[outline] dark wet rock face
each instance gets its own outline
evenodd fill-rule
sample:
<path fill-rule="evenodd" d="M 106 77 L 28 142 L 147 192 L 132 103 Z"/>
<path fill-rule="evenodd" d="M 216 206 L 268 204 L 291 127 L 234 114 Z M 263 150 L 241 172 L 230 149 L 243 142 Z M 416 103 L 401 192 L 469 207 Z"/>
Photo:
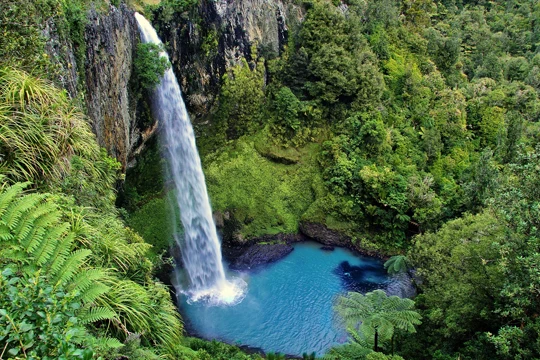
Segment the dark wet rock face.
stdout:
<path fill-rule="evenodd" d="M 283 258 L 295 249 L 289 244 L 256 244 L 247 248 L 244 253 L 237 257 L 234 262 L 231 263 L 230 268 L 236 270 L 243 270 L 252 269 L 259 266 L 274 262 Z"/>
<path fill-rule="evenodd" d="M 87 21 L 84 32 L 85 52 L 83 62 L 77 63 L 75 53 L 75 47 L 71 40 L 61 37 L 53 18 L 46 22 L 42 35 L 47 39 L 46 50 L 52 60 L 60 69 L 59 81 L 73 99 L 81 99 L 84 94 L 84 106 L 91 126 L 99 144 L 106 149 L 109 155 L 117 159 L 125 170 L 134 159 L 144 148 L 146 141 L 158 130 L 154 121 L 141 121 L 138 107 L 143 101 L 135 103 L 130 84 L 133 73 L 133 63 L 139 38 L 138 28 L 133 13 L 124 3 L 117 7 L 111 5 L 105 10 L 90 10 L 87 14 Z M 81 64 L 85 69 L 80 69 Z"/>

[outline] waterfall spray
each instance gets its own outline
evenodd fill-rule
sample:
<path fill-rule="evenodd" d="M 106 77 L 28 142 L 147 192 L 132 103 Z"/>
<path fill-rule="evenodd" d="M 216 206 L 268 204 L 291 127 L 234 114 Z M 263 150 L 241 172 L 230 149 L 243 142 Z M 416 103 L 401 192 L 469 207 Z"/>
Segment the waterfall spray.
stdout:
<path fill-rule="evenodd" d="M 181 218 L 185 233 L 183 239 L 176 234 L 174 236 L 181 249 L 183 262 L 190 282 L 190 288 L 184 291 L 192 301 L 204 300 L 212 304 L 235 304 L 242 300 L 245 292 L 245 283 L 239 279 L 227 280 L 222 261 L 221 248 L 213 218 L 200 159 L 196 148 L 194 132 L 183 100 L 178 82 L 171 68 L 166 71 L 152 94 L 152 109 L 161 126 L 161 141 L 165 149 L 166 158 L 175 186 L 175 200 L 180 210 Z M 141 15 L 137 13 L 135 15 L 141 35 L 142 42 L 163 45 L 152 25 Z M 169 57 L 163 51 L 160 56 Z"/>

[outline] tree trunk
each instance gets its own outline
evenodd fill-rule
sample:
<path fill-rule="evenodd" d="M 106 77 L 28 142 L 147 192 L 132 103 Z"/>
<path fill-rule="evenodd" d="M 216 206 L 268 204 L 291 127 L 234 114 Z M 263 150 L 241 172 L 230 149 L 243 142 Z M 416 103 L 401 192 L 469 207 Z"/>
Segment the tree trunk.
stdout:
<path fill-rule="evenodd" d="M 374 351 L 377 352 L 378 352 L 378 331 L 376 330 L 375 329 L 374 345 Z"/>

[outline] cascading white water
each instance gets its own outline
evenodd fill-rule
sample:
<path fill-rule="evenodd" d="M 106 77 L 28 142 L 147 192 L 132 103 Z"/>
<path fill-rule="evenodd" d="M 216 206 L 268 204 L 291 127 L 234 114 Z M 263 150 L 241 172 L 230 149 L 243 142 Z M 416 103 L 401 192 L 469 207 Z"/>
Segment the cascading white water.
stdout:
<path fill-rule="evenodd" d="M 165 148 L 168 165 L 174 182 L 176 193 L 175 199 L 180 210 L 185 236 L 183 240 L 175 234 L 175 239 L 182 251 L 182 257 L 191 287 L 185 292 L 193 301 L 204 300 L 212 304 L 235 304 L 242 300 L 246 285 L 239 278 L 229 282 L 226 278 L 222 261 L 221 248 L 213 218 L 200 159 L 197 151 L 193 129 L 182 98 L 180 88 L 173 71 L 169 68 L 153 91 L 152 98 L 154 115 L 160 123 L 163 144 Z M 143 43 L 162 44 L 154 28 L 141 14 L 135 14 Z M 169 57 L 163 51 L 160 56 Z"/>

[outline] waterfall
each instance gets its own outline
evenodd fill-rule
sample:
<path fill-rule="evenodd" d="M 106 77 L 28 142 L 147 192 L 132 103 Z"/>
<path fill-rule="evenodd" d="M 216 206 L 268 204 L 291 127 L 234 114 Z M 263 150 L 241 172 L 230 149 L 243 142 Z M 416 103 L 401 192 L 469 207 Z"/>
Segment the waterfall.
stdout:
<path fill-rule="evenodd" d="M 213 218 L 201 163 L 196 146 L 194 132 L 183 100 L 178 82 L 171 68 L 168 68 L 152 93 L 152 109 L 161 129 L 161 142 L 165 149 L 165 155 L 175 188 L 175 200 L 180 210 L 180 216 L 184 229 L 184 238 L 174 235 L 175 241 L 179 244 L 185 269 L 190 283 L 189 289 L 184 291 L 194 302 L 203 299 L 213 303 L 236 303 L 242 299 L 245 287 L 240 279 L 227 281 L 222 261 L 221 248 Z M 135 14 L 143 43 L 163 45 L 154 28 L 141 14 Z M 160 56 L 169 57 L 163 51 Z"/>

